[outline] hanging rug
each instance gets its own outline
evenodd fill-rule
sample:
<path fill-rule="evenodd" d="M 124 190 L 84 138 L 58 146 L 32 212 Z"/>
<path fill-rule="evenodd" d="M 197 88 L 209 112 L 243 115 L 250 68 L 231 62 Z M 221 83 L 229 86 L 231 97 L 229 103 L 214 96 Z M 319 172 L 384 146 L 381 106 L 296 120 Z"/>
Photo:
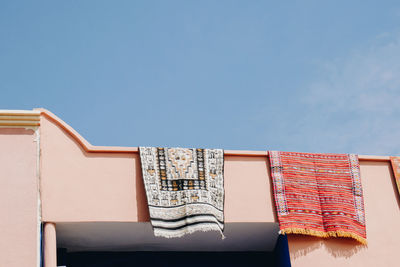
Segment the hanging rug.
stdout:
<path fill-rule="evenodd" d="M 394 176 L 396 181 L 397 187 L 397 188 L 400 195 L 400 157 L 396 157 L 390 156 L 391 164 Z"/>
<path fill-rule="evenodd" d="M 275 203 L 281 234 L 302 234 L 323 237 L 350 237 L 364 244 L 367 244 L 366 238 L 365 215 L 358 156 L 353 154 L 324 154 L 269 151 L 269 156 Z"/>
<path fill-rule="evenodd" d="M 155 236 L 160 236 L 168 238 L 178 237 L 197 231 L 209 231 L 214 230 L 222 232 L 224 228 L 224 179 L 223 175 L 224 159 L 224 152 L 220 149 L 203 149 L 139 147 L 142 172 L 148 204 L 151 222 Z"/>

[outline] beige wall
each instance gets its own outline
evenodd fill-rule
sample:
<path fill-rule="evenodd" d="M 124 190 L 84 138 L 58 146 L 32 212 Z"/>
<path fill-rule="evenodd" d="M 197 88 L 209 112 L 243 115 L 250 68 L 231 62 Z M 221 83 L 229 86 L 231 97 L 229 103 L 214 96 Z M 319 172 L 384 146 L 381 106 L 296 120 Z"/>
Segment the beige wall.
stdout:
<path fill-rule="evenodd" d="M 109 152 L 88 152 L 81 146 L 84 141 L 80 141 L 59 125 L 43 116 L 41 121 L 42 143 L 42 174 L 41 185 L 43 205 L 43 220 L 51 222 L 111 221 L 148 221 L 148 215 L 140 170 L 140 162 L 137 154 L 132 152 L 113 153 Z M 400 235 L 397 231 L 400 223 L 399 201 L 388 162 L 379 162 L 361 161 L 361 170 L 365 201 L 368 246 L 364 247 L 351 240 L 345 239 L 334 239 L 324 240 L 312 237 L 290 236 L 289 241 L 291 257 L 293 266 L 398 266 L 396 249 L 400 248 Z M 275 220 L 267 158 L 260 156 L 226 156 L 225 161 L 225 213 L 227 222 L 270 222 Z"/>
<path fill-rule="evenodd" d="M 37 165 L 35 134 L 33 130 L 0 128 L 0 215 L 0 231 L 1 235 L 0 242 L 0 266 L 14 267 L 29 266 L 37 266 L 38 238 L 37 234 L 38 218 L 38 188 L 36 172 L 36 163 Z"/>

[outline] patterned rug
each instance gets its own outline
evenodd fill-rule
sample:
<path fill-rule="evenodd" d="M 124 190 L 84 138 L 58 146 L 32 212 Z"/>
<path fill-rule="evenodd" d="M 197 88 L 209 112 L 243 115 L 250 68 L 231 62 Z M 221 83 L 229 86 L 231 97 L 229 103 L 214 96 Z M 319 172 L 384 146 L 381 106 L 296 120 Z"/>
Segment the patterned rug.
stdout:
<path fill-rule="evenodd" d="M 400 157 L 390 157 L 392 167 L 393 171 L 397 186 L 399 194 L 400 194 Z"/>
<path fill-rule="evenodd" d="M 354 239 L 366 245 L 365 212 L 359 166 L 358 155 L 349 154 L 319 154 L 269 151 L 269 155 L 275 202 L 280 227 L 282 234 L 303 234 L 321 237 L 349 237 Z"/>
<path fill-rule="evenodd" d="M 222 232 L 224 228 L 224 180 L 223 176 L 224 156 L 223 150 L 219 149 L 198 149 L 141 147 L 139 147 L 142 168 L 142 172 L 147 198 L 151 221 L 154 231 L 155 236 L 160 236 L 169 238 L 176 237 L 180 237 L 188 233 L 192 233 L 196 231 L 205 231 L 216 230 Z"/>

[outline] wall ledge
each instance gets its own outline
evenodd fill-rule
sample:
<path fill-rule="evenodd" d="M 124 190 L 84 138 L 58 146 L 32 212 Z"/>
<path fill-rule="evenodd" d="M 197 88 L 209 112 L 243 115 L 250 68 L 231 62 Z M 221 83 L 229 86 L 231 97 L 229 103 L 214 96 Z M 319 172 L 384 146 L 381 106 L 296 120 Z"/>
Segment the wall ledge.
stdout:
<path fill-rule="evenodd" d="M 138 147 L 129 147 L 107 146 L 93 146 L 76 131 L 70 126 L 54 114 L 51 112 L 43 108 L 38 108 L 31 112 L 35 114 L 39 114 L 47 118 L 65 131 L 78 142 L 81 146 L 86 152 L 101 153 L 107 152 L 110 153 L 138 153 Z M 233 156 L 256 157 L 268 157 L 268 151 L 255 151 L 233 150 L 225 150 L 225 156 Z M 391 157 L 387 156 L 360 155 L 359 156 L 359 161 L 366 161 L 389 162 Z M 29 113 L 23 113 L 26 111 L 17 111 L 25 115 Z M 0 110 L 0 117 L 2 114 Z"/>

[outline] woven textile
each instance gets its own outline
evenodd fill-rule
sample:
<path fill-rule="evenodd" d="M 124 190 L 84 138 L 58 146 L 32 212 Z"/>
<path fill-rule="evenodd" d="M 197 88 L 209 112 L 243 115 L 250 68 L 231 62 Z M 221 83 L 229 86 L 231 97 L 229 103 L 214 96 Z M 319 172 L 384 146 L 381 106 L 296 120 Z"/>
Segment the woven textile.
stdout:
<path fill-rule="evenodd" d="M 180 237 L 188 233 L 199 231 L 205 231 L 216 230 L 222 232 L 224 228 L 224 183 L 223 174 L 224 154 L 222 149 L 198 149 L 139 147 L 140 152 L 142 171 L 150 215 L 150 219 L 153 226 L 155 236 L 161 236 L 169 238 L 174 237 Z"/>
<path fill-rule="evenodd" d="M 400 194 L 400 157 L 390 157 L 392 167 L 393 171 L 397 186 L 399 194 Z"/>
<path fill-rule="evenodd" d="M 320 154 L 287 152 L 269 151 L 269 155 L 275 202 L 280 228 L 282 233 L 304 234 L 322 237 L 328 237 L 332 236 L 353 238 L 366 245 L 366 234 L 364 205 L 360 175 L 358 156 L 351 154 Z"/>

